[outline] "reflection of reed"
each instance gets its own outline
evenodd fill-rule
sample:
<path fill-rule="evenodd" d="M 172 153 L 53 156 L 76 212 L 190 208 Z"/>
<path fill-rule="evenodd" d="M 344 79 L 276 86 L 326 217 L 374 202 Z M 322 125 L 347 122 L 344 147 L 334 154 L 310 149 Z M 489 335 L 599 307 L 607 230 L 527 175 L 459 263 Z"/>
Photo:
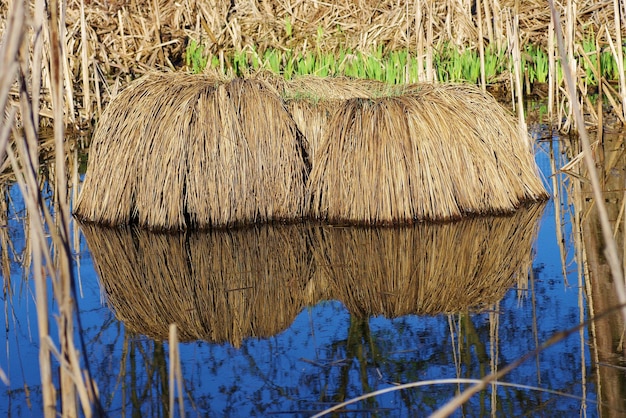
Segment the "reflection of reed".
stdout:
<path fill-rule="evenodd" d="M 7 289 L 10 292 L 12 288 L 10 281 L 11 281 L 11 270 L 10 266 L 11 262 L 9 255 L 9 249 L 10 241 L 8 231 L 8 195 L 7 184 L 3 182 L 0 182 L 0 262 L 1 272 L 3 279 L 3 289 Z"/>
<path fill-rule="evenodd" d="M 201 233 L 162 234 L 134 228 L 112 229 L 86 224 L 82 226 L 106 295 L 117 316 L 130 330 L 159 339 L 167 339 L 169 323 L 177 323 L 182 341 L 201 339 L 216 342 L 228 341 L 236 347 L 248 336 L 264 337 L 273 335 L 288 327 L 301 309 L 324 299 L 340 299 L 352 313 L 363 316 L 381 313 L 393 317 L 409 313 L 432 314 L 476 308 L 499 300 L 513 283 L 518 274 L 525 274 L 531 262 L 531 247 L 542 205 L 519 210 L 514 216 L 471 219 L 452 224 L 436 225 L 422 224 L 406 228 L 342 228 L 314 225 L 268 225 L 236 230 L 219 230 Z"/>
<path fill-rule="evenodd" d="M 594 201 L 593 194 L 589 182 L 572 181 L 574 190 L 570 197 L 580 219 L 583 255 L 578 255 L 578 263 L 587 267 L 587 294 L 590 315 L 598 315 L 620 305 L 611 275 L 611 270 L 605 254 L 605 244 L 602 237 L 598 211 Z M 596 379 L 598 398 L 603 403 L 602 416 L 621 416 L 626 408 L 626 389 L 623 378 L 623 370 L 612 366 L 621 363 L 626 351 L 620 343 L 623 339 L 624 322 L 617 311 L 613 314 L 593 322 L 591 327 L 592 343 L 592 351 L 596 365 Z M 613 229 L 618 248 L 624 251 L 624 212 L 626 201 L 624 197 L 624 187 L 626 175 L 625 166 L 626 152 L 623 146 L 625 135 L 605 135 L 596 153 L 603 156 L 603 163 L 598 170 L 605 204 L 609 220 Z M 574 167 L 579 169 L 578 176 L 585 176 L 580 167 Z"/>
<path fill-rule="evenodd" d="M 306 236 L 300 226 L 271 226 L 229 231 L 216 231 L 205 233 L 158 234 L 138 229 L 106 229 L 90 225 L 82 225 L 83 229 L 107 297 L 118 318 L 131 330 L 159 339 L 167 339 L 169 323 L 177 323 L 182 341 L 201 339 L 217 342 L 229 341 L 236 346 L 247 336 L 271 336 L 288 327 L 304 303 L 303 297 L 312 273 L 306 249 Z"/>
<path fill-rule="evenodd" d="M 352 313 L 361 316 L 381 314 L 390 317 L 412 314 L 431 314 L 456 312 L 468 309 L 478 309 L 501 299 L 517 278 L 525 278 L 532 261 L 531 248 L 543 205 L 536 205 L 520 210 L 512 217 L 489 217 L 470 219 L 462 222 L 437 225 L 419 224 L 413 227 L 399 228 L 351 228 L 321 227 L 316 231 L 314 248 L 316 261 L 329 277 L 333 296 L 342 301 Z"/>

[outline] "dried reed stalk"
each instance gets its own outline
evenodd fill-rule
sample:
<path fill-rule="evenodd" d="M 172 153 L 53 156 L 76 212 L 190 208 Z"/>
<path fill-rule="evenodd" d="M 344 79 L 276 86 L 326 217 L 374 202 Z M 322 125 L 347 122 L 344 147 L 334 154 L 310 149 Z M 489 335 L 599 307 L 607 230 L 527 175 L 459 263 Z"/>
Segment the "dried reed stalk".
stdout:
<path fill-rule="evenodd" d="M 424 37 L 424 23 L 423 2 L 419 1 L 415 3 L 415 21 L 414 25 L 416 33 L 416 52 L 418 77 L 418 81 L 422 82 L 425 81 L 424 68 L 424 61 L 428 48 L 426 48 Z"/>
<path fill-rule="evenodd" d="M 96 389 L 90 377 L 88 366 L 84 369 L 74 340 L 75 332 L 80 336 L 80 318 L 75 319 L 76 297 L 73 293 L 72 257 L 69 248 L 69 219 L 65 159 L 64 123 L 65 119 L 63 97 L 71 97 L 70 86 L 65 82 L 64 37 L 65 24 L 58 1 L 52 1 L 47 5 L 39 0 L 33 6 L 34 14 L 31 18 L 24 2 L 13 2 L 7 20 L 0 54 L 5 60 L 0 70 L 0 99 L 3 115 L 0 127 L 0 153 L 4 159 L 5 151 L 15 180 L 22 194 L 28 215 L 27 237 L 36 297 L 42 401 L 41 411 L 45 417 L 82 415 L 89 417 L 100 412 Z M 51 142 L 54 159 L 54 176 L 49 183 L 54 189 L 54 212 L 42 195 L 44 179 L 39 169 L 40 150 L 42 146 L 39 121 L 40 107 L 39 93 L 44 84 L 49 91 L 53 107 L 54 137 Z M 50 287 L 58 311 L 54 316 L 57 321 L 59 347 L 55 346 L 50 334 Z M 7 86 L 15 80 L 19 100 L 16 106 L 9 105 Z M 55 387 L 52 378 L 52 357 L 59 363 L 59 389 Z M 8 146 L 8 132 L 12 132 L 12 145 Z M 82 343 L 80 352 L 87 353 Z M 57 412 L 57 396 L 61 402 Z"/>
<path fill-rule="evenodd" d="M 474 87 L 455 85 L 438 86 L 422 84 L 408 87 L 404 95 L 370 99 L 350 99 L 345 102 L 329 125 L 324 141 L 312 162 L 312 168 L 307 185 L 307 204 L 313 217 L 336 223 L 379 224 L 410 223 L 425 220 L 442 220 L 457 219 L 468 214 L 502 213 L 512 212 L 524 202 L 544 200 L 547 194 L 539 177 L 527 136 L 522 136 L 514 120 L 494 99 Z"/>
<path fill-rule="evenodd" d="M 515 283 L 517 278 L 526 277 L 532 265 L 532 248 L 544 205 L 534 205 L 518 210 L 512 217 L 481 217 L 442 225 L 423 223 L 412 227 L 390 228 L 341 228 L 322 226 L 315 230 L 313 249 L 317 268 L 328 276 L 332 297 L 341 300 L 352 314 L 362 318 L 379 314 L 391 318 L 409 314 L 431 315 L 483 309 L 500 300 Z M 453 255 L 441 250 L 454 247 Z"/>
<path fill-rule="evenodd" d="M 551 118 L 555 109 L 555 105 L 558 101 L 558 92 L 556 76 L 556 58 L 554 42 L 555 35 L 554 22 L 550 20 L 548 31 L 548 58 L 549 62 L 548 64 L 549 68 L 548 75 L 548 114 Z"/>
<path fill-rule="evenodd" d="M 85 223 L 82 227 L 108 301 L 119 320 L 123 321 L 128 329 L 161 340 L 167 339 L 169 326 L 175 322 L 181 342 L 200 339 L 218 343 L 227 342 L 238 348 L 245 338 L 272 336 L 288 327 L 304 305 L 304 298 L 319 293 L 310 282 L 313 273 L 306 229 L 301 225 L 267 225 L 235 230 L 214 230 L 203 233 L 156 233 L 134 227 L 109 229 Z"/>
<path fill-rule="evenodd" d="M 606 259 L 609 266 L 616 293 L 621 306 L 621 314 L 626 323 L 626 292 L 622 264 L 619 258 L 616 241 L 614 237 L 597 172 L 581 108 L 575 99 L 577 95 L 576 88 L 575 64 L 571 61 L 571 50 L 567 43 L 571 40 L 571 36 L 564 36 L 560 22 L 560 16 L 552 0 L 548 0 L 552 16 L 555 23 L 556 39 L 566 86 L 576 127 L 580 135 L 583 159 L 586 165 L 598 213 L 602 235 L 604 242 Z M 489 383 L 497 380 L 527 359 L 532 354 L 537 354 L 552 342 L 550 340 L 533 352 L 527 355 L 496 373 L 492 373 L 484 378 L 478 383 L 458 394 L 432 415 L 438 418 L 448 416 L 458 409 L 474 395 L 485 388 Z M 576 14 L 569 7 L 566 13 L 566 28 L 572 28 Z M 604 313 L 593 315 L 598 319 Z M 579 327 L 586 326 L 582 322 Z"/>
<path fill-rule="evenodd" d="M 58 238 L 54 246 L 58 271 L 54 291 L 56 298 L 60 304 L 62 314 L 57 319 L 59 330 L 61 354 L 63 360 L 68 359 L 69 367 L 62 367 L 60 371 L 61 404 L 63 416 L 78 416 L 76 398 L 78 389 L 76 383 L 80 382 L 81 388 L 86 388 L 81 375 L 80 365 L 75 351 L 72 286 L 73 282 L 72 269 L 72 257 L 69 245 L 69 220 L 70 214 L 68 197 L 64 142 L 64 93 L 68 93 L 68 102 L 72 105 L 71 85 L 64 86 L 63 81 L 64 71 L 66 67 L 63 47 L 65 27 L 63 24 L 64 16 L 60 14 L 61 3 L 57 0 L 51 0 L 49 7 L 49 19 L 47 26 L 49 33 L 49 51 L 52 57 L 50 61 L 51 96 L 52 100 L 55 153 L 55 189 L 54 202 L 56 213 L 54 225 Z M 90 417 L 92 413 L 86 390 L 81 390 L 86 415 Z M 33 153 L 37 153 L 37 147 L 33 147 Z M 39 158 L 36 154 L 31 158 Z M 70 110 L 72 117 L 74 110 Z"/>
<path fill-rule="evenodd" d="M 436 6 L 432 2 L 428 7 L 427 29 L 426 36 L 426 55 L 425 59 L 426 71 L 426 82 L 435 82 L 435 76 L 433 62 L 433 48 L 435 44 L 434 41 L 434 15 L 433 8 Z"/>
<path fill-rule="evenodd" d="M 608 41 L 614 58 L 617 64 L 619 77 L 618 84 L 619 82 L 619 89 L 621 100 L 621 118 L 623 123 L 626 123 L 626 76 L 624 66 L 624 61 L 623 48 L 619 45 L 623 45 L 621 31 L 616 29 L 616 42 L 614 43 L 607 26 L 605 26 Z M 614 0 L 615 22 L 617 25 L 620 20 L 619 6 L 617 0 Z"/>
<path fill-rule="evenodd" d="M 2 285 L 5 307 L 5 329 L 9 329 L 9 317 L 7 314 L 7 305 L 13 293 L 11 281 L 11 259 L 9 254 L 11 243 L 8 230 L 8 213 L 9 208 L 8 199 L 9 197 L 6 183 L 0 183 L 0 258 L 1 272 L 3 281 Z"/>
<path fill-rule="evenodd" d="M 515 107 L 518 117 L 518 122 L 521 136 L 527 136 L 524 109 L 523 94 L 522 71 L 521 66 L 522 62 L 521 53 L 519 27 L 519 3 L 516 1 L 516 7 L 511 23 L 511 18 L 507 19 L 507 36 L 509 40 L 509 48 L 511 59 L 513 63 L 513 79 L 514 81 L 513 96 L 518 99 Z"/>
<path fill-rule="evenodd" d="M 16 108 L 6 112 L 9 85 L 17 77 L 21 84 L 23 100 L 19 102 L 21 114 L 26 115 L 23 135 L 18 143 L 23 163 L 33 169 L 39 160 L 33 152 L 29 152 L 27 144 L 36 143 L 36 129 L 31 119 L 33 106 L 28 99 L 25 73 L 28 69 L 27 62 L 18 60 L 18 51 L 23 55 L 27 48 L 24 28 L 27 24 L 25 6 L 20 2 L 14 2 L 9 12 L 6 31 L 3 35 L 3 39 L 1 52 L 4 60 L 0 75 L 0 88 L 3 117 L 9 116 L 9 119 L 3 119 L 1 132 L 3 133 L 1 155 L 6 155 L 16 174 L 16 178 L 29 212 L 33 214 L 29 219 L 30 230 L 33 232 L 31 246 L 37 303 L 37 319 L 40 349 L 38 358 L 42 392 L 42 411 L 45 417 L 54 417 L 56 412 L 55 388 L 52 381 L 51 348 L 48 342 L 49 336 L 48 299 L 46 280 L 43 275 L 42 244 L 44 229 L 39 213 L 38 202 L 39 196 L 34 171 L 26 169 L 22 171 L 12 147 L 7 147 L 7 136 L 11 130 L 16 133 L 15 125 L 17 113 Z M 26 134 L 29 139 L 25 139 Z"/>
<path fill-rule="evenodd" d="M 134 223 L 153 229 L 180 229 L 190 226 L 202 228 L 274 220 L 292 220 L 302 217 L 306 169 L 300 135 L 293 121 L 276 92 L 269 84 L 259 79 L 235 80 L 223 82 L 214 77 L 174 74 L 151 74 L 124 90 L 106 110 L 95 132 L 84 184 L 76 206 L 76 215 L 85 220 L 112 225 Z"/>
<path fill-rule="evenodd" d="M 485 63 L 484 40 L 483 29 L 481 0 L 476 0 L 476 6 L 478 19 L 477 23 L 478 27 L 478 37 L 477 41 L 479 50 L 480 67 L 481 81 L 481 89 L 486 92 L 486 84 Z"/>
<path fill-rule="evenodd" d="M 178 333 L 176 324 L 170 324 L 169 329 L 169 382 L 169 417 L 172 418 L 175 416 L 175 409 L 174 407 L 176 390 L 178 393 L 179 416 L 184 418 L 183 384 L 182 369 L 181 369 Z"/>

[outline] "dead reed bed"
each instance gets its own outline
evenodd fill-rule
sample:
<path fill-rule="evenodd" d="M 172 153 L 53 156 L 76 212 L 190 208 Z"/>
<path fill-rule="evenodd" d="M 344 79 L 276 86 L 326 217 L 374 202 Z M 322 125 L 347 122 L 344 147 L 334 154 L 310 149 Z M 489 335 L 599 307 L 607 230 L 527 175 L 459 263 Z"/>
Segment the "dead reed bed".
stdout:
<path fill-rule="evenodd" d="M 399 7 L 396 1 L 361 1 L 357 4 L 336 2 L 289 2 L 272 0 L 261 3 L 251 2 L 232 3 L 225 0 L 214 1 L 210 6 L 198 0 L 160 1 L 92 0 L 85 5 L 84 16 L 88 55 L 93 57 L 104 74 L 137 74 L 155 66 L 172 67 L 183 61 L 184 48 L 188 39 L 206 39 L 211 52 L 218 55 L 234 51 L 250 50 L 260 53 L 269 48 L 333 51 L 344 49 L 369 53 L 372 45 L 383 45 L 388 51 L 403 48 L 418 51 L 420 33 L 432 31 L 427 47 L 439 46 L 448 41 L 465 48 L 477 48 L 479 15 L 484 42 L 508 44 L 505 14 L 514 11 L 518 11 L 521 40 L 546 45 L 550 12 L 545 2 L 538 0 L 519 2 L 512 0 L 489 0 L 481 2 L 479 9 L 471 1 L 406 1 Z M 581 39 L 589 33 L 600 33 L 604 25 L 613 33 L 615 22 L 612 1 L 577 1 L 577 17 L 583 24 L 576 28 L 576 37 Z M 80 0 L 69 0 L 67 10 L 67 21 L 70 55 L 80 58 L 81 16 Z"/>
<path fill-rule="evenodd" d="M 167 340 L 170 324 L 177 324 L 180 341 L 204 340 L 217 343 L 228 342 L 238 348 L 246 337 L 269 337 L 287 328 L 304 306 L 304 298 L 310 290 L 313 267 L 305 228 L 301 225 L 269 225 L 233 230 L 215 230 L 204 233 L 156 233 L 135 227 L 106 228 L 85 223 L 81 227 L 91 252 L 107 301 L 117 316 L 129 330 L 161 340 Z"/>
<path fill-rule="evenodd" d="M 419 81 L 435 81 L 436 75 L 433 53 L 450 45 L 461 51 L 480 51 L 482 62 L 486 51 L 498 51 L 512 56 L 510 49 L 515 42 L 523 55 L 528 44 L 548 49 L 551 65 L 551 95 L 557 94 L 563 85 L 556 72 L 554 49 L 549 46 L 553 39 L 550 12 L 545 2 L 537 0 L 521 2 L 511 0 L 459 1 L 406 1 L 400 7 L 396 1 L 361 1 L 357 3 L 268 1 L 261 3 L 218 0 L 209 5 L 199 0 L 134 0 L 69 0 L 64 6 L 62 34 L 65 92 L 63 108 L 68 123 L 89 121 L 100 113 L 104 105 L 122 87 L 137 77 L 157 69 L 177 69 L 185 66 L 185 51 L 191 39 L 200 42 L 211 56 L 219 61 L 218 66 L 225 74 L 234 70 L 226 57 L 235 53 L 244 53 L 263 62 L 265 50 L 291 51 L 300 55 L 349 51 L 371 57 L 373 46 L 389 51 L 406 50 L 419 61 Z M 582 0 L 559 5 L 559 13 L 571 16 L 571 50 L 579 55 L 579 47 L 590 37 L 598 38 L 598 49 L 614 51 L 616 56 L 623 53 L 615 46 L 626 34 L 623 2 Z M 52 114 L 51 84 L 49 71 L 42 65 L 41 106 L 38 110 L 46 124 Z M 9 2 L 0 3 L 0 34 L 5 32 Z M 610 95 L 623 101 L 626 96 L 623 77 L 619 93 Z M 9 98 L 15 105 L 19 100 L 19 90 L 13 89 Z M 579 70 L 578 76 L 582 86 L 588 76 Z M 580 54 L 580 62 L 592 53 Z M 507 74 L 502 74 L 500 81 L 508 81 Z"/>
<path fill-rule="evenodd" d="M 302 218 L 306 169 L 299 131 L 275 90 L 266 82 L 254 78 L 223 81 L 211 76 L 195 76 L 178 73 L 149 74 L 135 83 L 115 98 L 104 113 L 94 134 L 85 181 L 76 205 L 75 215 L 84 220 L 111 225 L 133 223 L 152 229 L 170 229 L 219 227 L 273 220 L 290 220 Z"/>
<path fill-rule="evenodd" d="M 356 98 L 345 101 L 337 110 L 326 131 L 323 142 L 315 156 L 307 185 L 307 205 L 313 217 L 334 223 L 379 224 L 399 224 L 430 220 L 438 221 L 456 219 L 469 214 L 510 213 L 524 203 L 547 199 L 547 193 L 538 175 L 529 138 L 520 128 L 513 117 L 489 95 L 472 86 L 419 84 L 405 87 L 405 94 L 369 99 Z"/>
<path fill-rule="evenodd" d="M 333 298 L 341 300 L 352 314 L 361 317 L 381 315 L 391 318 L 409 314 L 430 315 L 482 310 L 499 301 L 510 288 L 518 282 L 526 282 L 532 263 L 532 248 L 545 204 L 535 204 L 520 209 L 511 216 L 473 218 L 446 224 L 421 224 L 398 228 L 341 227 L 321 226 L 314 230 L 312 247 L 317 268 L 327 276 Z"/>

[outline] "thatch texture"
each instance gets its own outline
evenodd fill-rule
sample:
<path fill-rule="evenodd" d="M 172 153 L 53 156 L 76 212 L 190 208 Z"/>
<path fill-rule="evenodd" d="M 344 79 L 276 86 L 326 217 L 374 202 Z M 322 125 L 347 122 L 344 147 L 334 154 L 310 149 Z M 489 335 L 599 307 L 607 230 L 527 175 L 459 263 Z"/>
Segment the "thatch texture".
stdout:
<path fill-rule="evenodd" d="M 467 214 L 510 213 L 524 203 L 547 199 L 547 193 L 538 175 L 529 138 L 520 133 L 516 120 L 489 95 L 472 86 L 419 84 L 406 86 L 403 94 L 368 99 L 356 98 L 346 100 L 336 112 L 325 132 L 324 139 L 311 163 L 312 169 L 308 180 L 307 201 L 313 217 L 337 223 L 378 224 L 403 224 L 417 221 L 458 219 Z"/>
<path fill-rule="evenodd" d="M 317 287 L 311 283 L 313 268 L 303 225 L 266 225 L 234 230 L 218 230 L 206 232 L 157 233 L 135 227 L 107 228 L 84 223 L 81 228 L 85 236 L 107 300 L 117 317 L 129 330 L 162 340 L 167 340 L 169 323 L 177 323 L 181 341 L 204 340 L 220 343 L 228 342 L 237 348 L 246 337 L 270 337 L 287 328 L 304 306 L 304 297 Z"/>
<path fill-rule="evenodd" d="M 540 204 L 522 208 L 512 216 L 474 218 L 446 224 L 425 224 L 396 228 L 343 227 L 321 226 L 316 231 L 313 248 L 317 269 L 327 275 L 333 297 L 342 301 L 351 313 L 360 317 L 382 314 L 388 318 L 411 314 L 430 315 L 483 309 L 500 300 L 518 280 L 527 280 L 529 270 L 532 266 L 532 248 L 536 235 L 538 223 L 545 206 Z"/>
<path fill-rule="evenodd" d="M 378 81 L 355 79 L 344 77 L 325 77 L 304 76 L 283 82 L 277 86 L 280 90 L 289 111 L 305 139 L 304 145 L 310 162 L 314 162 L 327 131 L 330 122 L 346 100 L 354 98 L 364 98 L 379 97 L 384 94 L 390 89 L 398 89 L 403 87 L 394 87 Z"/>
<path fill-rule="evenodd" d="M 76 216 L 82 219 L 109 225 L 133 223 L 153 229 L 180 229 L 190 226 L 199 227 L 224 226 L 270 220 L 289 220 L 302 217 L 306 169 L 298 130 L 275 90 L 267 83 L 259 79 L 221 81 L 214 77 L 177 74 L 152 74 L 141 79 L 117 96 L 105 111 L 94 134 L 85 181 L 76 206 Z"/>
<path fill-rule="evenodd" d="M 203 340 L 220 343 L 228 342 L 237 348 L 247 337 L 268 337 L 286 329 L 303 307 L 314 305 L 322 300 L 338 299 L 354 314 L 362 317 L 380 314 L 391 317 L 409 314 L 436 314 L 482 309 L 500 300 L 517 280 L 524 281 L 532 264 L 532 247 L 543 204 L 521 209 L 512 216 L 475 218 L 447 224 L 421 224 L 399 228 L 337 227 L 322 225 L 266 225 L 234 230 L 216 230 L 204 232 L 157 233 L 135 227 L 109 228 L 88 224 L 81 225 L 107 300 L 117 317 L 129 330 L 162 340 L 167 339 L 169 323 L 177 323 L 182 341 Z"/>

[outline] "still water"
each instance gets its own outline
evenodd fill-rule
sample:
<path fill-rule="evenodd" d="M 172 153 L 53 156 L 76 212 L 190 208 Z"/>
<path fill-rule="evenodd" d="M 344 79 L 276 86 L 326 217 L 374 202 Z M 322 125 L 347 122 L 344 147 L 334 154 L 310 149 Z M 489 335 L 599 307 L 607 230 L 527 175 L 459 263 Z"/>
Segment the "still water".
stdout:
<path fill-rule="evenodd" d="M 585 184 L 574 180 L 578 166 L 571 167 L 569 175 L 553 171 L 570 161 L 566 141 L 539 124 L 529 126 L 537 142 L 537 161 L 553 198 L 547 204 L 525 208 L 513 216 L 481 218 L 443 225 L 419 225 L 409 228 L 335 228 L 318 225 L 271 226 L 200 234 L 154 234 L 132 229 L 104 229 L 86 225 L 75 225 L 79 308 L 90 371 L 95 378 L 104 408 L 113 416 L 168 416 L 169 392 L 168 325 L 178 323 L 185 414 L 192 417 L 309 416 L 335 404 L 369 392 L 405 383 L 455 378 L 480 379 L 533 351 L 557 332 L 569 330 L 616 303 L 603 256 L 593 208 Z M 626 413 L 626 378 L 618 350 L 621 324 L 616 314 L 578 329 L 525 362 L 498 381 L 517 384 L 492 386 L 472 398 L 456 416 L 618 416 Z M 34 287 L 23 267 L 27 253 L 24 222 L 25 209 L 16 185 L 6 189 L 8 227 L 3 228 L 3 252 L 11 261 L 2 265 L 6 285 L 13 291 L 4 293 L 5 342 L 0 361 L 7 382 L 1 382 L 0 416 L 40 416 L 42 402 L 37 363 L 38 345 Z M 345 407 L 344 416 L 424 416 L 438 408 L 468 385 L 435 382 L 421 387 L 391 392 Z M 604 174 L 607 200 L 614 220 L 620 219 L 624 180 L 623 135 L 600 149 L 607 165 Z"/>

